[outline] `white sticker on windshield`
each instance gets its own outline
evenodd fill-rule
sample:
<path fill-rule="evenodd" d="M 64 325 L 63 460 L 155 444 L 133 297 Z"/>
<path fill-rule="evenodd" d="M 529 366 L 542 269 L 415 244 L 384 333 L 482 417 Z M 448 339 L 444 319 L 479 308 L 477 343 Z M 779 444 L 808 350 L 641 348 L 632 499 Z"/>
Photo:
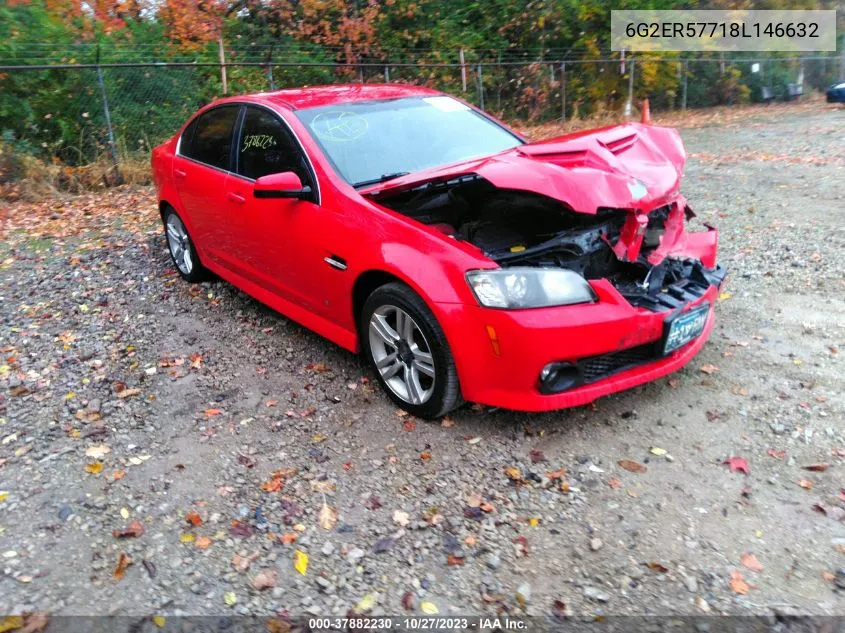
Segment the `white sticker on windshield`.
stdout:
<path fill-rule="evenodd" d="M 470 109 L 468 106 L 448 96 L 438 96 L 434 97 L 423 98 L 423 101 L 444 112 L 452 112 L 465 111 Z"/>

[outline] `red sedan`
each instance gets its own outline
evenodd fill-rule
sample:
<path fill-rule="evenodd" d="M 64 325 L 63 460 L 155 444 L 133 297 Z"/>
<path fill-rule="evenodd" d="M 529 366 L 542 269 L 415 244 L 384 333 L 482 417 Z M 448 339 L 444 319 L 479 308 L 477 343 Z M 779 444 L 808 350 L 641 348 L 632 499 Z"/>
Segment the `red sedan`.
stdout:
<path fill-rule="evenodd" d="M 152 161 L 162 218 L 173 263 L 185 280 L 198 281 L 213 273 L 348 350 L 363 352 L 389 396 L 412 415 L 437 418 L 466 400 L 518 410 L 541 411 L 574 406 L 658 378 L 683 366 L 702 348 L 713 326 L 713 309 L 725 272 L 716 262 L 717 231 L 687 233 L 684 222 L 694 214 L 678 191 L 686 154 L 676 131 L 633 123 L 532 143 L 467 103 L 430 89 L 393 85 L 347 85 L 286 90 L 222 99 L 200 109 L 172 139 L 154 149 Z"/>

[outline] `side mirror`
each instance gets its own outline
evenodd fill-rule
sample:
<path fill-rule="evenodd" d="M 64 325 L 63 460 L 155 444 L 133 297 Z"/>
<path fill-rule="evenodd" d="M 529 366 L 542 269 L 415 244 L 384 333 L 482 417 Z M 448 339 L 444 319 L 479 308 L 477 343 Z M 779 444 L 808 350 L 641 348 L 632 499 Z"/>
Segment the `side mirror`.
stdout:
<path fill-rule="evenodd" d="M 303 186 L 301 180 L 295 172 L 289 171 L 279 173 L 266 175 L 259 178 L 255 181 L 253 194 L 255 198 L 289 198 L 302 199 L 311 195 L 311 188 L 307 186 Z"/>

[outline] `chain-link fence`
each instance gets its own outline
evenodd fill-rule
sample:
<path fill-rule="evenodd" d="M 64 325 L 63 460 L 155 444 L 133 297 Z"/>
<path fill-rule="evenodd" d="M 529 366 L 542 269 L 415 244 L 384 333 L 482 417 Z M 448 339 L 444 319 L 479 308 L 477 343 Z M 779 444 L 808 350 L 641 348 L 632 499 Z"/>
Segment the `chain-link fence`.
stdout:
<path fill-rule="evenodd" d="M 460 96 L 506 119 L 537 122 L 581 118 L 612 111 L 624 111 L 648 97 L 652 110 L 659 111 L 786 99 L 824 88 L 845 76 L 845 57 L 813 57 L 795 58 L 737 59 L 603 59 L 560 61 L 451 63 L 435 64 L 393 63 L 342 64 L 328 63 L 187 63 L 0 66 L 0 128 L 6 147 L 70 165 L 81 165 L 106 156 L 117 163 L 129 156 L 148 154 L 151 147 L 169 137 L 196 109 L 219 96 L 307 85 L 361 82 L 401 82 L 429 86 Z"/>

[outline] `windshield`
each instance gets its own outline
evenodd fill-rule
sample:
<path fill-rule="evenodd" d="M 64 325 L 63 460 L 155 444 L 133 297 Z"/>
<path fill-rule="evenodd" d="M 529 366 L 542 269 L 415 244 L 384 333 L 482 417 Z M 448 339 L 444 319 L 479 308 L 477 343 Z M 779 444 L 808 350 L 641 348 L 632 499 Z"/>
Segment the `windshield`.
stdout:
<path fill-rule="evenodd" d="M 520 145 L 522 141 L 509 131 L 460 102 L 447 96 L 430 96 L 341 104 L 301 110 L 294 112 L 306 126 L 341 176 L 354 186 L 363 186 L 429 168 L 495 153 Z"/>

